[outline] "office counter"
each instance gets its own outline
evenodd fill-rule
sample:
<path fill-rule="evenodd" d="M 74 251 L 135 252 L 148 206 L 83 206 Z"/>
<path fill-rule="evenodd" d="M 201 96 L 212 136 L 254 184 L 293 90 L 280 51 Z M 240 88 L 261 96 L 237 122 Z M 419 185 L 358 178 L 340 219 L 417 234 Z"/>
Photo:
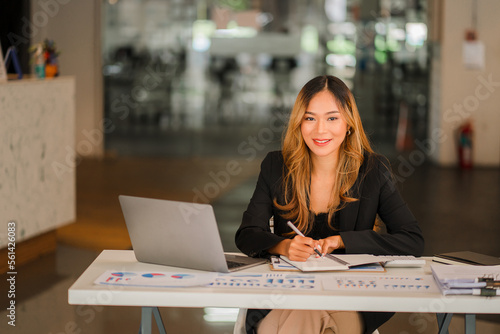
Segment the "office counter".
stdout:
<path fill-rule="evenodd" d="M 8 221 L 16 221 L 16 243 L 35 237 L 75 220 L 76 216 L 76 170 L 74 149 L 75 143 L 75 80 L 72 76 L 50 79 L 29 79 L 15 80 L 0 84 L 0 220 L 5 228 Z M 8 239 L 0 237 L 0 249 L 6 247 Z"/>

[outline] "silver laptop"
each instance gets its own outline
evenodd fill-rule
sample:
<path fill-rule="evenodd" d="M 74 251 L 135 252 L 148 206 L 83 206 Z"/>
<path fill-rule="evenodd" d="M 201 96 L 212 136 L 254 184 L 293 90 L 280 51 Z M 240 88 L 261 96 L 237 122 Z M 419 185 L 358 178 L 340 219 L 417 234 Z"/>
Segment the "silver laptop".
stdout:
<path fill-rule="evenodd" d="M 244 256 L 224 254 L 222 245 L 212 205 L 119 195 L 119 199 L 134 252 L 138 261 L 143 262 L 208 271 L 222 272 L 226 273 L 265 263 L 266 259 L 257 259 Z"/>

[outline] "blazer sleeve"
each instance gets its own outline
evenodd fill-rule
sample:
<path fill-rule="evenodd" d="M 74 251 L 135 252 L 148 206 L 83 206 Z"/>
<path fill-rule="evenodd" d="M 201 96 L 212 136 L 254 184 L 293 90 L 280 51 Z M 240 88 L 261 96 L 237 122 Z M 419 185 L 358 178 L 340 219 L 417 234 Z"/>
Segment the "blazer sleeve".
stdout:
<path fill-rule="evenodd" d="M 281 152 L 275 151 L 268 154 L 261 164 L 261 169 L 255 190 L 246 211 L 243 214 L 242 222 L 235 236 L 235 242 L 237 247 L 244 253 L 252 257 L 267 257 L 271 255 L 266 250 L 286 238 L 277 235 L 271 232 L 269 221 L 275 212 L 273 201 L 275 191 L 280 183 L 283 167 Z"/>
<path fill-rule="evenodd" d="M 401 196 L 387 160 L 380 158 L 375 158 L 374 167 L 367 173 L 363 183 L 359 206 L 359 210 L 364 212 L 358 215 L 366 218 L 357 221 L 354 230 L 339 232 L 346 247 L 346 253 L 367 253 L 383 255 L 408 255 L 421 256 L 424 249 L 424 237 L 416 219 Z M 377 213 L 387 227 L 387 233 L 382 234 L 373 230 L 374 219 Z M 367 221 L 366 217 L 370 217 L 371 221 Z"/>

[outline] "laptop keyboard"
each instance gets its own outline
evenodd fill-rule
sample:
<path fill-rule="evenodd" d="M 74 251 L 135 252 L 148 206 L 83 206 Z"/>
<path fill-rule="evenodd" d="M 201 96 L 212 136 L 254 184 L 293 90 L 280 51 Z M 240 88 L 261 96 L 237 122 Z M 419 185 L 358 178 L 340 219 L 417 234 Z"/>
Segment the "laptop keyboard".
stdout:
<path fill-rule="evenodd" d="M 230 269 L 241 267 L 241 266 L 246 265 L 246 263 L 238 262 L 234 261 L 226 260 L 229 270 Z"/>

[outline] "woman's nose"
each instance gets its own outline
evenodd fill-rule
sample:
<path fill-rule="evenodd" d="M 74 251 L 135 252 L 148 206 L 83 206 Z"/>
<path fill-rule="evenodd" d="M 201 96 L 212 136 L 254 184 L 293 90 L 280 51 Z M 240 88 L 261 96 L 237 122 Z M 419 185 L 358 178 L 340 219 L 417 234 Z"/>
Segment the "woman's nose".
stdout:
<path fill-rule="evenodd" d="M 326 128 L 326 125 L 324 121 L 323 120 L 319 120 L 317 123 L 317 132 L 320 133 L 324 132 Z"/>

